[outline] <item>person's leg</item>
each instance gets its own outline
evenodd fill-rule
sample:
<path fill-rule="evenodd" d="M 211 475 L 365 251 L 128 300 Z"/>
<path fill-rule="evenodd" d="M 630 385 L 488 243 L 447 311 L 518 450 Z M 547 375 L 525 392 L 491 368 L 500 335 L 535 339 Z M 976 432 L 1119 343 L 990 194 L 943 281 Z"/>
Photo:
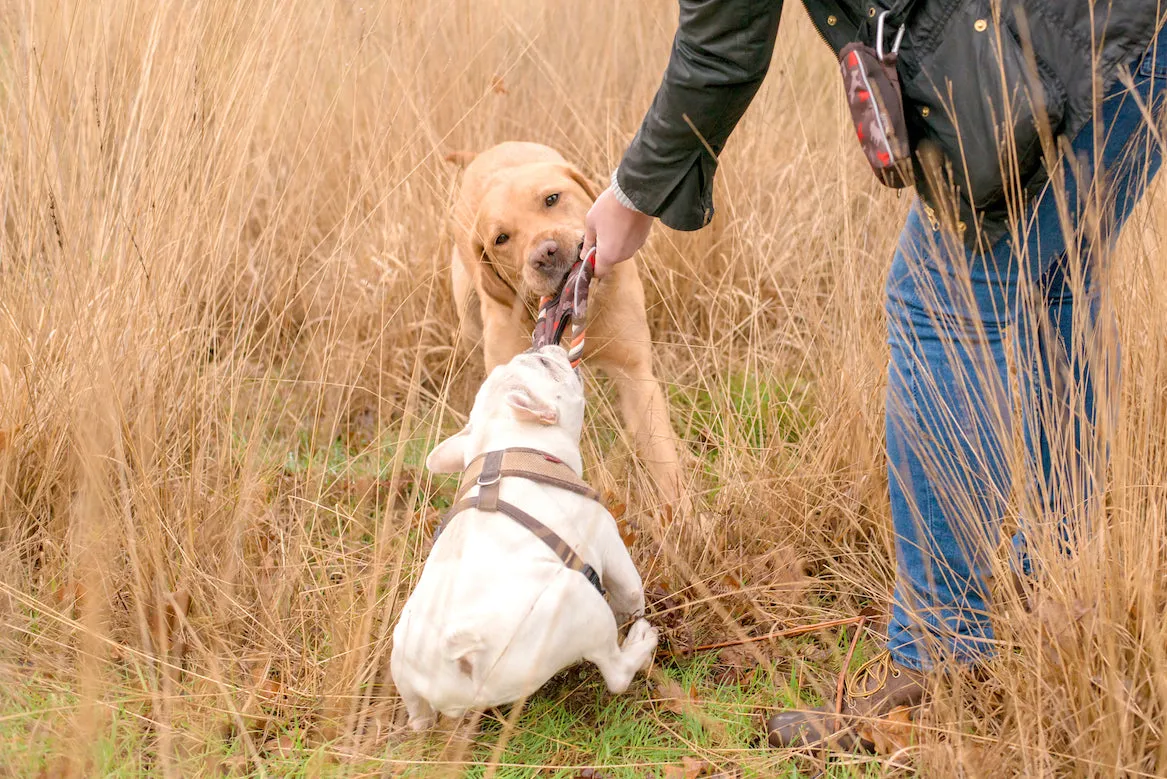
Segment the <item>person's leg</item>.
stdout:
<path fill-rule="evenodd" d="M 1100 316 L 1092 264 L 1101 261 L 1098 247 L 1109 245 L 1159 166 L 1163 137 L 1139 125 L 1165 88 L 1167 52 L 1160 33 L 1154 80 L 1148 67 L 1134 86 L 1139 99 L 1119 100 L 1120 88 L 1108 97 L 1099 118 L 1101 159 L 1109 186 L 1081 202 L 1107 204 L 1107 209 L 1079 208 L 1076 182 L 1066 208 L 1051 195 L 1028 212 L 1018 232 L 1026 237 L 1024 249 L 1003 238 L 988 257 L 977 258 L 928 227 L 917 203 L 904 227 L 888 281 L 889 374 L 887 420 L 889 484 L 897 554 L 897 585 L 888 645 L 893 662 L 878 673 L 848 684 L 844 713 L 873 717 L 923 694 L 922 671 L 945 659 L 973 665 L 992 649 L 992 631 L 987 616 L 988 572 L 1003 517 L 1034 482 L 1043 484 L 1036 503 L 1055 516 L 1066 517 L 1073 501 L 1058 484 L 1077 479 L 1084 495 L 1096 486 L 1098 458 L 1091 451 L 1098 393 L 1106 391 L 1095 347 L 1111 320 Z M 792 746 L 831 736 L 845 726 L 830 706 L 811 712 L 784 712 L 766 721 L 771 746 Z M 1093 470 L 1090 478 L 1077 476 L 1084 460 Z M 1091 129 L 1075 144 L 1095 145 Z M 1059 463 L 1069 463 L 1068 476 L 1055 475 Z M 1012 422 L 1017 411 L 1025 422 L 1020 431 Z M 1104 177 L 1080 174 L 1082 181 L 1099 181 Z M 1063 215 L 1069 215 L 1070 230 L 1063 230 Z M 1083 244 L 1082 235 L 1103 238 Z"/>
<path fill-rule="evenodd" d="M 1013 495 L 1019 488 L 1031 513 L 1043 513 L 1057 523 L 1069 547 L 1090 500 L 1098 494 L 1105 464 L 1105 430 L 1098 430 L 1098 392 L 1108 390 L 1114 363 L 1113 315 L 1104 315 L 1096 281 L 1108 250 L 1159 167 L 1163 149 L 1159 133 L 1145 119 L 1162 115 L 1164 81 L 1136 62 L 1133 91 L 1119 83 L 1104 100 L 1099 117 L 1072 141 L 1079 159 L 1026 214 L 1023 247 L 1003 238 L 988 257 L 980 258 L 927 229 L 916 207 L 905 226 L 888 281 L 889 373 L 887 428 L 891 508 L 896 531 L 898 576 L 888 644 L 894 661 L 911 669 L 928 669 L 939 659 L 973 664 L 992 648 L 992 632 L 987 613 L 989 559 Z M 1167 56 L 1164 31 L 1147 56 L 1153 60 Z M 1015 446 L 1013 414 L 1022 418 L 1024 450 Z M 1014 545 L 1024 553 L 1024 538 L 1019 532 Z"/>
<path fill-rule="evenodd" d="M 888 333 L 891 350 L 886 421 L 890 496 L 896 535 L 897 585 L 888 641 L 892 664 L 877 656 L 848 682 L 842 718 L 836 715 L 833 703 L 808 712 L 782 712 L 767 721 L 769 743 L 778 747 L 825 741 L 847 750 L 859 741 L 847 726 L 856 719 L 882 715 L 893 706 L 918 704 L 925 690 L 925 672 L 939 656 L 970 663 L 988 651 L 991 634 L 987 618 L 986 571 L 1010 490 L 1009 449 L 1014 447 L 1008 406 L 1006 349 L 1012 276 L 999 277 L 994 263 L 978 260 L 959 244 L 947 243 L 925 223 L 918 203 L 911 211 L 902 232 L 887 284 Z"/>
<path fill-rule="evenodd" d="M 1106 438 L 1114 423 L 1112 398 L 1117 380 L 1118 346 L 1113 308 L 1106 304 L 1097 287 L 1108 269 L 1107 253 L 1162 164 L 1164 106 L 1167 101 L 1167 28 L 1132 69 L 1130 91 L 1120 82 L 1104 100 L 1098 117 L 1073 140 L 1074 162 L 1061 164 L 1052 183 L 1031 213 L 1031 227 L 1022 254 L 1029 273 L 1040 281 L 1036 287 L 1048 316 L 1044 321 L 1019 322 L 1018 359 L 1021 377 L 1040 383 L 1023 386 L 1025 433 L 1037 467 L 1026 481 L 1033 486 L 1021 524 L 1032 532 L 1044 524 L 1048 535 L 1059 530 L 1066 548 L 1072 549 L 1101 492 L 1106 462 Z M 1024 529 L 1013 537 L 1018 569 L 1028 574 L 1030 568 Z M 1059 213 L 1070 216 L 1069 226 L 1063 225 Z"/>
<path fill-rule="evenodd" d="M 1077 258 L 1061 255 L 1035 283 L 1024 284 L 1024 299 L 1016 306 L 1014 354 L 1017 366 L 1018 408 L 1027 455 L 1016 513 L 1018 528 L 1012 539 L 1015 554 L 1010 563 L 1018 584 L 1035 572 L 1029 548 L 1030 536 L 1039 536 L 1039 545 L 1058 554 L 1070 554 L 1076 549 L 1102 491 L 1106 460 L 1105 440 L 1113 426 L 1099 426 L 1099 403 L 1105 407 L 1112 393 L 1117 342 L 1113 312 L 1104 309 L 1098 270 L 1085 259 L 1094 253 Z"/>
<path fill-rule="evenodd" d="M 988 652 L 992 636 L 987 614 L 989 565 L 1013 484 L 1016 456 L 1010 402 L 1008 346 L 1018 274 L 1011 269 L 1007 248 L 1001 257 L 981 258 L 927 225 L 918 205 L 913 208 L 902 233 L 887 283 L 887 313 L 890 354 L 886 417 L 889 489 L 896 541 L 897 582 L 887 645 L 896 663 L 913 670 L 927 670 L 940 659 L 969 663 Z"/>

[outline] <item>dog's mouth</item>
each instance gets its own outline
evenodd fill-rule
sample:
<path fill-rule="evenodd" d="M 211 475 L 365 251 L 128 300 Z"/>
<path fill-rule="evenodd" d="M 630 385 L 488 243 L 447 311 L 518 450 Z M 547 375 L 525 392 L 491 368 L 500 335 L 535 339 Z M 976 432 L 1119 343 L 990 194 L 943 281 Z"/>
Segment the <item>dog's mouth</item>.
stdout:
<path fill-rule="evenodd" d="M 566 351 L 559 345 L 549 345 L 538 348 L 527 349 L 526 354 L 555 380 L 559 381 L 563 380 L 573 373 Z"/>
<path fill-rule="evenodd" d="M 536 298 L 551 297 L 558 293 L 562 287 L 571 267 L 569 265 L 562 269 L 557 269 L 553 272 L 539 271 L 532 270 L 533 277 L 528 285 L 529 290 Z"/>
<path fill-rule="evenodd" d="M 540 267 L 528 264 L 531 275 L 531 282 L 529 286 L 532 292 L 541 297 L 552 296 L 561 290 L 571 270 L 579 260 L 582 254 L 583 243 L 581 239 L 573 248 L 573 251 L 564 254 L 563 259 L 550 266 Z"/>
<path fill-rule="evenodd" d="M 575 261 L 570 262 L 556 274 L 553 276 L 553 285 L 555 290 L 557 291 L 563 287 Z"/>

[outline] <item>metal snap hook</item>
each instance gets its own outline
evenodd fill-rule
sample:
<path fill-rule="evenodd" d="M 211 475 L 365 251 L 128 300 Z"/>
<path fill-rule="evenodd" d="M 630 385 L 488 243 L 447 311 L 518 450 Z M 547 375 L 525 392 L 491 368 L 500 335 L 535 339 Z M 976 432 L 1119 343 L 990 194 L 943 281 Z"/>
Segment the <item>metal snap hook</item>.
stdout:
<path fill-rule="evenodd" d="M 884 10 L 879 16 L 877 20 L 876 41 L 876 49 L 878 57 L 882 60 L 889 54 L 896 54 L 900 46 L 905 31 L 906 25 L 902 25 L 899 27 L 893 42 L 891 50 L 886 55 L 883 49 L 883 45 L 885 18 L 891 11 Z"/>

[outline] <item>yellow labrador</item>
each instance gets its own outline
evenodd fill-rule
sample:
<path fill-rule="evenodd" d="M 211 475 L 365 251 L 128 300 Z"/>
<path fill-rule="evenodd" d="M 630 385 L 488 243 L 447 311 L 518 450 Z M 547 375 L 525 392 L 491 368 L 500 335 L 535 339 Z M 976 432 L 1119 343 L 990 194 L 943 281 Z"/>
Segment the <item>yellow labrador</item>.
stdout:
<path fill-rule="evenodd" d="M 533 143 L 505 142 L 476 155 L 454 154 L 446 158 L 466 166 L 450 220 L 454 244 L 451 273 L 462 338 L 482 342 L 487 372 L 531 346 L 532 314 L 540 296 L 554 294 L 579 255 L 584 235 L 586 213 L 598 194 L 595 185 L 551 147 Z M 652 351 L 645 311 L 644 293 L 635 259 L 618 265 L 590 294 L 585 362 L 599 368 L 616 383 L 622 417 L 637 452 L 657 484 L 663 499 L 674 507 L 682 504 L 680 471 L 676 440 L 670 424 L 666 399 L 652 368 Z"/>

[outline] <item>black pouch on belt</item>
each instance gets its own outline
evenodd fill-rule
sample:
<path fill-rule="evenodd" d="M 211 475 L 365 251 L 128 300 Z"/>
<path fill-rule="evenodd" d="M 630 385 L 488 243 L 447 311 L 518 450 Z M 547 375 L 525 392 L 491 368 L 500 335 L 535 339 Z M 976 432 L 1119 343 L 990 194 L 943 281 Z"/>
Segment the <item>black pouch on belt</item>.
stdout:
<path fill-rule="evenodd" d="M 851 114 L 862 149 L 877 178 L 885 185 L 894 188 L 902 188 L 913 184 L 911 151 L 904 114 L 903 102 L 896 65 L 898 48 L 905 28 L 900 27 L 889 51 L 883 51 L 884 19 L 889 12 L 883 11 L 877 21 L 876 49 L 861 43 L 850 43 L 840 51 L 840 66 Z"/>

